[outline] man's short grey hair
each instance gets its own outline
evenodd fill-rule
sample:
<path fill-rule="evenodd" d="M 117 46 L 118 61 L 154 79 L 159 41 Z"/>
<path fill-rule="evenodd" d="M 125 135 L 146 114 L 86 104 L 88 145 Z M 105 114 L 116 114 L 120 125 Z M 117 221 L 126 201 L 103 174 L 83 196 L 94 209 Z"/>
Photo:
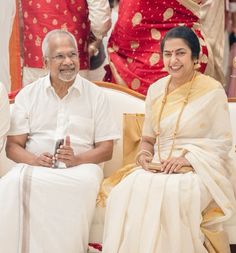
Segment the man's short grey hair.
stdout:
<path fill-rule="evenodd" d="M 42 43 L 42 54 L 44 58 L 48 56 L 49 47 L 49 43 L 50 39 L 52 36 L 56 36 L 60 37 L 61 35 L 64 36 L 64 35 L 68 36 L 68 37 L 74 45 L 77 51 L 78 51 L 77 41 L 76 40 L 74 36 L 74 35 L 67 31 L 58 29 L 56 29 L 47 33 Z"/>

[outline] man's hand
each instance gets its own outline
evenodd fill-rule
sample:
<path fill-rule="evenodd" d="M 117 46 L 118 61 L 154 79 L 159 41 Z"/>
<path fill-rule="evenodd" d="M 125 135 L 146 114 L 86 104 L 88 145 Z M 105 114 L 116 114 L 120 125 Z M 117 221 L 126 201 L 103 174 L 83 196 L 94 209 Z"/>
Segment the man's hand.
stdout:
<path fill-rule="evenodd" d="M 35 165 L 38 166 L 48 167 L 52 167 L 53 163 L 53 157 L 50 153 L 46 152 L 47 153 L 42 153 L 42 154 L 36 157 L 35 161 Z"/>
<path fill-rule="evenodd" d="M 8 158 L 9 158 L 17 163 L 23 163 L 28 164 L 34 166 L 52 167 L 53 163 L 53 157 L 50 153 L 46 152 L 43 153 L 39 155 L 38 156 L 33 153 L 30 152 L 25 149 L 27 140 L 28 140 L 28 134 L 21 134 L 23 135 L 8 136 L 7 138 L 6 151 Z"/>
<path fill-rule="evenodd" d="M 191 168 L 191 165 L 187 159 L 185 157 L 181 156 L 179 157 L 174 157 L 164 161 L 165 160 L 161 161 L 162 167 L 162 171 L 167 174 L 170 174 L 174 172 L 178 172 L 181 168 L 181 167 L 188 166 L 186 167 L 190 166 Z"/>
<path fill-rule="evenodd" d="M 89 38 L 88 52 L 89 56 L 90 57 L 98 55 L 100 46 L 101 46 L 102 42 L 102 40 L 98 39 L 94 36 L 92 32 L 91 31 Z"/>
<path fill-rule="evenodd" d="M 70 167 L 76 166 L 77 165 L 76 160 L 76 156 L 75 158 L 74 152 L 71 146 L 70 140 L 70 136 L 66 136 L 65 143 L 65 144 L 60 146 L 60 147 L 57 151 L 57 153 L 55 157 L 58 161 L 65 163 L 67 168 Z"/>

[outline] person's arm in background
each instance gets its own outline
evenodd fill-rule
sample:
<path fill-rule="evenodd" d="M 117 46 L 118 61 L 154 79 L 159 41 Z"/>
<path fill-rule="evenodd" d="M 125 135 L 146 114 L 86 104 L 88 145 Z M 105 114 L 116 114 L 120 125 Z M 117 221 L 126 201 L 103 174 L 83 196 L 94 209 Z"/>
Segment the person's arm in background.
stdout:
<path fill-rule="evenodd" d="M 90 57 L 97 54 L 99 49 L 102 42 L 102 38 L 107 35 L 107 33 L 111 27 L 111 11 L 108 0 L 98 0 L 100 1 L 94 0 L 87 0 L 88 7 L 89 11 L 89 18 L 90 22 L 91 34 L 89 43 L 89 47 L 88 49 Z"/>
<path fill-rule="evenodd" d="M 2 83 L 0 83 L 0 152 L 1 152 L 4 145 L 5 141 L 6 134 L 9 128 L 10 124 L 10 109 L 8 97 L 6 90 Z"/>
<path fill-rule="evenodd" d="M 111 26 L 111 11 L 108 0 L 98 0 L 100 1 L 94 0 L 87 0 L 89 12 L 89 19 L 91 23 L 91 31 L 92 31 L 96 38 L 101 39 L 106 35 Z"/>

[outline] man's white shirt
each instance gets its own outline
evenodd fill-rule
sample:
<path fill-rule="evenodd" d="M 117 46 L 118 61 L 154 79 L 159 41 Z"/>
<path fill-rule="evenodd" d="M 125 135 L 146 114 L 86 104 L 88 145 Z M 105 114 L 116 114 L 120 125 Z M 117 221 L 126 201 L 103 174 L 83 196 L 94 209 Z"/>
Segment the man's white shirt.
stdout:
<path fill-rule="evenodd" d="M 105 93 L 101 88 L 77 75 L 76 79 L 73 85 L 69 88 L 68 93 L 64 98 L 60 99 L 55 92 L 51 85 L 49 75 L 48 75 L 23 88 L 20 93 L 16 97 L 11 119 L 11 127 L 8 135 L 14 135 L 29 134 L 29 138 L 26 144 L 26 149 L 35 154 L 38 155 L 44 152 L 49 152 L 53 154 L 56 140 L 70 134 L 71 144 L 75 154 L 84 152 L 93 148 L 95 143 L 108 140 L 118 139 L 120 136 L 109 103 L 109 101 Z"/>

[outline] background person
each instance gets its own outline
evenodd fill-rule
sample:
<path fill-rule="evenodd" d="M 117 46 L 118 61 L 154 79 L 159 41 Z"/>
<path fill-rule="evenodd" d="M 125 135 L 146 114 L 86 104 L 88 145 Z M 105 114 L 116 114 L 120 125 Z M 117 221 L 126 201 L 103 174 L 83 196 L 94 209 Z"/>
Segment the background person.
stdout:
<path fill-rule="evenodd" d="M 226 63 L 227 69 L 227 87 L 226 89 L 228 97 L 236 97 L 236 2 L 235 0 L 231 0 L 229 3 L 229 11 L 228 13 L 229 17 L 229 21 L 228 19 L 229 26 L 228 30 L 230 35 L 227 39 L 229 39 L 229 55 L 227 65 Z"/>
<path fill-rule="evenodd" d="M 5 150 L 4 150 L 7 132 L 9 130 L 10 122 L 10 113 L 9 102 L 7 92 L 4 85 L 0 82 L 0 176 L 3 174 L 5 162 Z"/>
<path fill-rule="evenodd" d="M 117 22 L 111 34 L 108 45 L 109 63 L 105 80 L 122 85 L 146 95 L 149 85 L 167 75 L 167 73 L 164 68 L 160 50 L 160 43 L 167 31 L 176 26 L 185 25 L 194 30 L 200 39 L 201 45 L 202 56 L 200 60 L 200 71 L 214 77 L 224 85 L 224 77 L 222 67 L 223 63 L 224 41 L 224 1 L 220 0 L 201 0 L 197 1 L 189 0 L 174 0 L 167 3 L 165 1 L 161 2 L 157 0 L 150 1 L 138 0 L 132 0 L 128 1 L 122 0 L 119 3 L 119 10 Z"/>
<path fill-rule="evenodd" d="M 0 154 L 1 152 L 5 142 L 6 135 L 10 125 L 10 114 L 9 103 L 7 93 L 5 88 L 3 84 L 0 81 L 0 122 L 1 120 L 0 127 Z"/>
<path fill-rule="evenodd" d="M 0 24 L 2 37 L 0 45 L 0 56 L 1 54 L 0 63 L 0 82 L 2 82 L 5 86 L 7 90 L 7 92 L 10 92 L 11 88 L 10 68 L 9 59 L 9 43 L 12 31 L 12 28 L 15 15 L 15 11 L 16 5 L 15 0 L 11 0 L 7 1 L 0 1 Z"/>

